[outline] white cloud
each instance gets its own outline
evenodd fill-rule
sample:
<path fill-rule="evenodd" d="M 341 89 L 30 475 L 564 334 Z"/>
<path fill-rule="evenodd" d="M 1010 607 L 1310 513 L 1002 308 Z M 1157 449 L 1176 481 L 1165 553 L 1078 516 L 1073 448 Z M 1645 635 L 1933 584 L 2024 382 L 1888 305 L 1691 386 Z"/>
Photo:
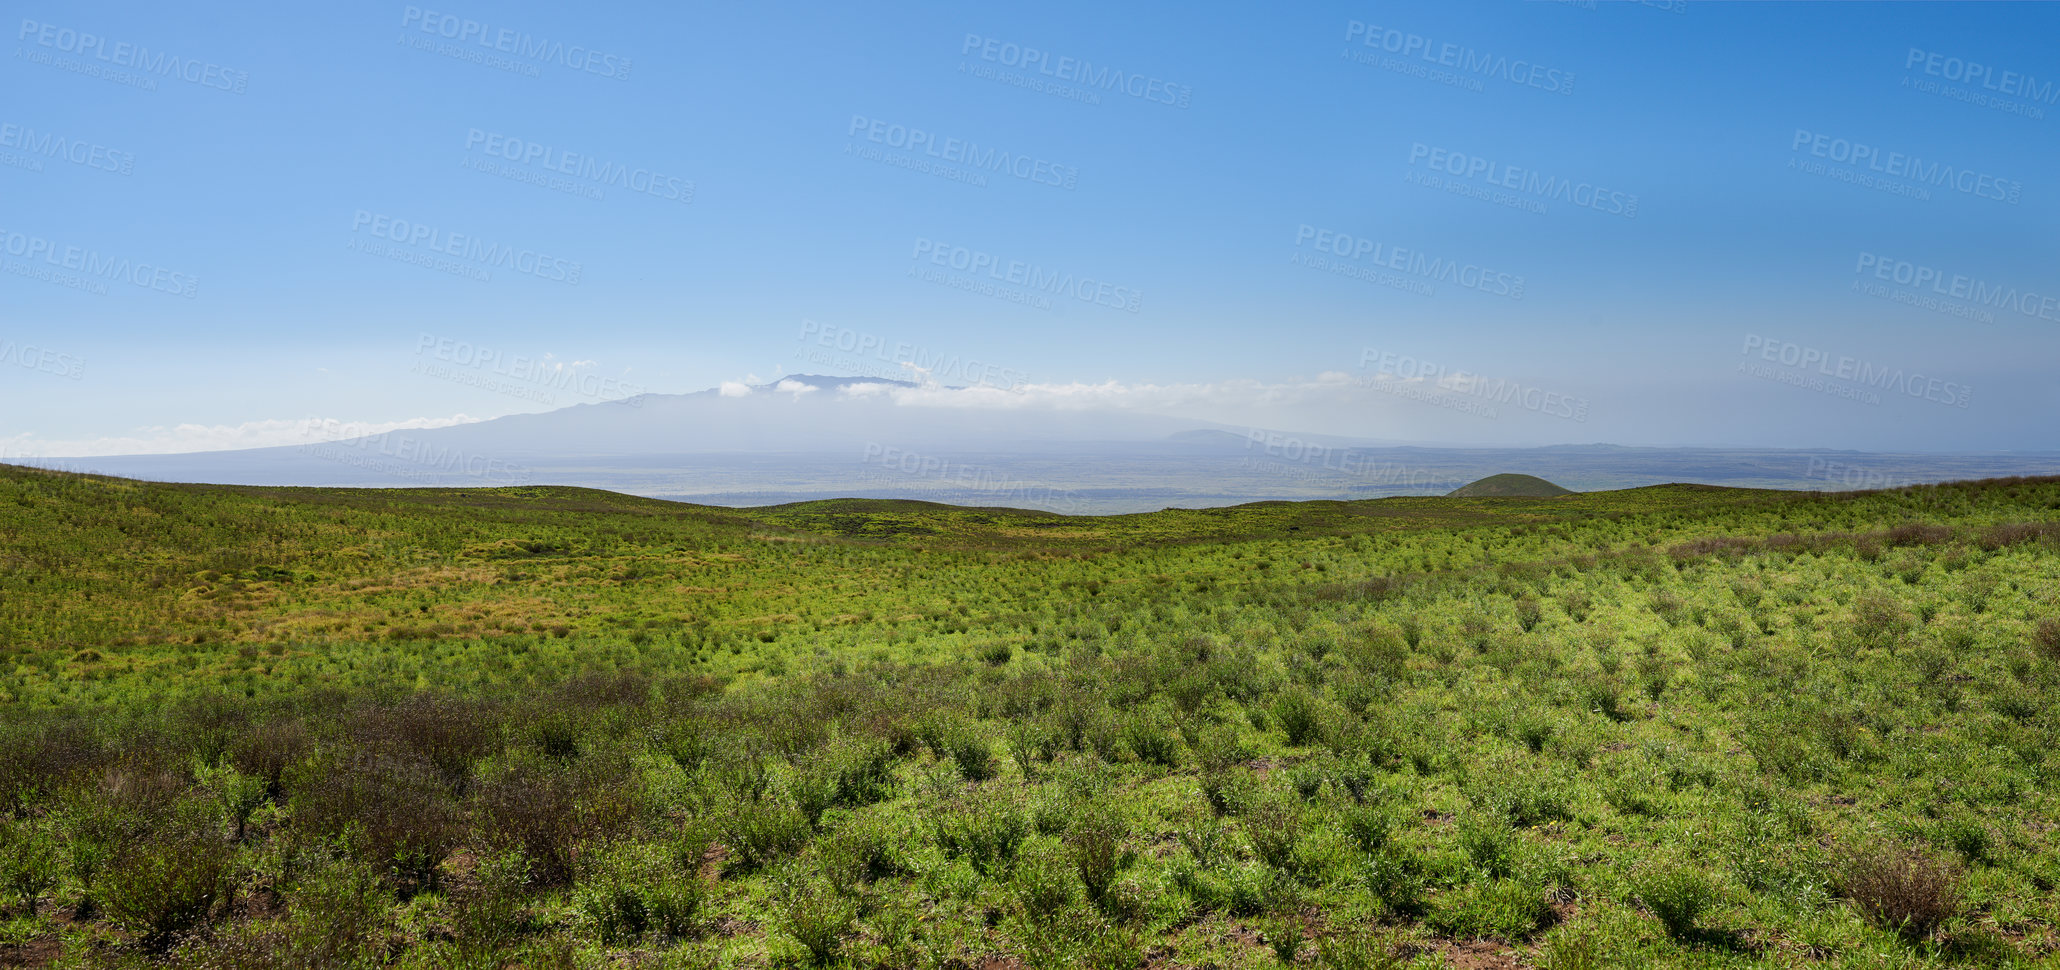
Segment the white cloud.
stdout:
<path fill-rule="evenodd" d="M 752 393 L 750 384 L 736 381 L 724 381 L 719 388 L 719 394 L 723 397 L 734 397 L 739 398 L 748 396 Z"/>
<path fill-rule="evenodd" d="M 888 394 L 894 389 L 890 384 L 870 383 L 839 385 L 836 390 L 837 394 L 844 397 L 871 398 L 878 397 Z"/>
<path fill-rule="evenodd" d="M 363 422 L 324 418 L 252 420 L 235 425 L 207 425 L 190 423 L 139 427 L 124 435 L 77 439 L 44 439 L 32 433 L 0 438 L 0 459 L 16 457 L 78 457 L 141 454 L 167 454 L 298 445 L 339 440 L 400 430 L 431 429 L 471 423 L 480 420 L 461 413 L 450 417 L 418 418 L 385 422 Z"/>
<path fill-rule="evenodd" d="M 783 379 L 774 386 L 774 391 L 794 394 L 798 398 L 803 395 L 817 391 L 819 388 L 799 381 L 788 379 Z"/>

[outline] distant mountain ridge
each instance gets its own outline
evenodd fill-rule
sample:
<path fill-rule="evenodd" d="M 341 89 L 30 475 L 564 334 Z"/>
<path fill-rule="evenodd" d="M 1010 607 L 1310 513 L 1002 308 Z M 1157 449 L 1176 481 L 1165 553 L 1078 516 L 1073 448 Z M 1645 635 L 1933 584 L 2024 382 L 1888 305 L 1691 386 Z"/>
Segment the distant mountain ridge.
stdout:
<path fill-rule="evenodd" d="M 955 395 L 942 386 L 896 379 L 808 374 L 679 394 L 651 394 L 453 426 L 239 451 L 53 459 L 25 463 L 148 480 L 253 485 L 357 487 L 568 485 L 711 504 L 747 506 L 837 498 L 898 499 L 1082 513 L 1134 512 L 1296 499 L 1360 499 L 1396 495 L 1442 495 L 1517 466 L 1583 492 L 1684 482 L 1764 488 L 1866 489 L 2021 474 L 2060 474 L 2060 455 L 1910 455 L 1821 450 L 1662 448 L 1603 444 L 1516 448 L 1439 447 L 1346 436 L 1235 427 L 1108 406 L 988 393 Z"/>

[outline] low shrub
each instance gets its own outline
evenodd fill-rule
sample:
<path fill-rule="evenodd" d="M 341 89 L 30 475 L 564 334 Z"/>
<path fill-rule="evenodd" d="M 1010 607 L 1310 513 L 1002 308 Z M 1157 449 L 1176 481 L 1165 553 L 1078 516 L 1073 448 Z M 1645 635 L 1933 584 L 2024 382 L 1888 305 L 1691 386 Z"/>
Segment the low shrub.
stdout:
<path fill-rule="evenodd" d="M 1364 881 L 1370 893 L 1388 913 L 1403 916 L 1415 916 L 1423 911 L 1427 876 L 1421 859 L 1412 853 L 1392 846 L 1369 859 L 1364 870 Z"/>
<path fill-rule="evenodd" d="M 890 745 L 883 739 L 848 736 L 839 737 L 817 751 L 799 767 L 792 785 L 796 803 L 813 826 L 824 811 L 832 807 L 857 808 L 883 800 L 892 793 L 894 756 Z"/>
<path fill-rule="evenodd" d="M 856 902 L 840 894 L 827 881 L 798 870 L 789 870 L 777 883 L 778 928 L 800 946 L 811 966 L 828 966 L 836 964 L 846 942 L 852 935 L 857 922 L 858 910 Z"/>
<path fill-rule="evenodd" d="M 391 896 L 381 882 L 380 873 L 360 863 L 344 859 L 325 859 L 292 880 L 287 889 L 290 913 L 270 965 L 321 967 L 377 966 L 383 954 Z"/>
<path fill-rule="evenodd" d="M 1304 687 L 1297 685 L 1279 691 L 1269 709 L 1269 713 L 1285 734 L 1289 745 L 1304 746 L 1319 742 L 1322 725 L 1322 711 L 1316 698 Z"/>
<path fill-rule="evenodd" d="M 321 838 L 350 837 L 364 857 L 381 867 L 402 886 L 433 885 L 439 866 L 463 839 L 462 815 L 434 766 L 423 759 L 398 753 L 351 750 L 311 762 L 290 782 L 293 824 Z"/>
<path fill-rule="evenodd" d="M 1658 918 L 1670 936 L 1676 939 L 1686 939 L 1694 933 L 1698 920 L 1716 900 L 1716 888 L 1707 875 L 1699 869 L 1679 864 L 1657 864 L 1647 867 L 1634 875 L 1633 886 L 1639 901 Z"/>
<path fill-rule="evenodd" d="M 901 850 L 905 835 L 888 816 L 868 813 L 853 816 L 841 826 L 818 841 L 817 846 L 824 874 L 841 891 L 850 891 L 854 887 L 908 871 Z"/>
<path fill-rule="evenodd" d="M 948 858 L 967 860 L 981 875 L 989 875 L 1003 868 L 1013 860 L 1030 828 L 1028 816 L 1013 799 L 987 794 L 979 797 L 962 798 L 941 808 L 933 816 L 933 828 L 938 845 Z"/>
<path fill-rule="evenodd" d="M 1553 916 L 1544 887 L 1526 879 L 1497 878 L 1477 881 L 1440 895 L 1436 906 L 1427 918 L 1431 925 L 1458 939 L 1492 937 L 1518 944 L 1551 925 Z"/>
<path fill-rule="evenodd" d="M 1122 732 L 1123 745 L 1142 762 L 1168 768 L 1177 768 L 1180 763 L 1180 740 L 1160 718 L 1144 714 L 1126 720 Z"/>
<path fill-rule="evenodd" d="M 1406 965 L 1391 950 L 1386 942 L 1368 928 L 1356 926 L 1345 926 L 1318 938 L 1316 946 L 1317 965 L 1328 970 L 1388 970 Z"/>
<path fill-rule="evenodd" d="M 1260 929 L 1261 934 L 1278 961 L 1283 964 L 1291 964 L 1295 962 L 1302 948 L 1305 934 L 1303 925 L 1293 913 L 1276 914 L 1262 923 Z"/>
<path fill-rule="evenodd" d="M 2032 636 L 2032 644 L 2049 660 L 2060 662 L 2060 618 L 2048 617 L 2040 620 L 2034 629 Z"/>
<path fill-rule="evenodd" d="M 1481 875 L 1491 878 L 1506 877 L 1514 871 L 1519 841 L 1505 817 L 1489 814 L 1473 813 L 1461 818 L 1458 827 L 1458 841 L 1469 862 Z"/>
<path fill-rule="evenodd" d="M 452 922 L 460 950 L 467 953 L 490 954 L 515 940 L 526 927 L 526 907 L 534 881 L 531 863 L 520 849 L 481 855 L 474 867 L 471 880 L 452 893 Z"/>
<path fill-rule="evenodd" d="M 1399 812 L 1395 807 L 1382 803 L 1366 804 L 1346 805 L 1341 811 L 1341 821 L 1344 832 L 1361 851 L 1370 855 L 1379 853 L 1388 846 L 1396 829 L 1400 826 Z"/>
<path fill-rule="evenodd" d="M 1123 841 L 1127 832 L 1122 820 L 1108 805 L 1096 803 L 1082 811 L 1064 839 L 1074 869 L 1091 900 L 1099 905 L 1107 899 L 1108 891 L 1123 861 Z"/>
<path fill-rule="evenodd" d="M 1245 833 L 1259 859 L 1275 869 L 1292 875 L 1300 870 L 1298 851 L 1303 834 L 1304 811 L 1296 802 L 1279 793 L 1260 801 L 1246 817 L 1244 823 Z"/>
<path fill-rule="evenodd" d="M 481 781 L 477 786 L 475 816 L 484 837 L 502 847 L 520 847 L 531 862 L 534 878 L 543 886 L 565 885 L 574 876 L 574 857 L 578 843 L 606 838 L 620 830 L 631 815 L 632 786 L 591 772 L 591 764 L 559 765 L 531 757 L 515 759 Z"/>
<path fill-rule="evenodd" d="M 721 825 L 724 841 L 730 851 L 729 866 L 738 873 L 755 871 L 802 850 L 811 835 L 812 827 L 805 813 L 790 801 L 780 798 L 769 798 L 756 802 L 733 802 L 726 808 Z"/>
<path fill-rule="evenodd" d="M 1959 911 L 1961 874 L 1957 867 L 1918 850 L 1880 847 L 1860 850 L 1846 861 L 1838 880 L 1838 888 L 1870 922 L 1915 940 L 1931 936 Z"/>
<path fill-rule="evenodd" d="M 1041 850 L 1026 852 L 1016 865 L 1010 879 L 1011 893 L 1022 917 L 1031 920 L 1050 921 L 1076 904 L 1081 897 L 1083 887 L 1077 876 L 1077 855 L 1070 849 L 1061 850 L 1046 840 L 1040 840 Z"/>
<path fill-rule="evenodd" d="M 163 950 L 181 934 L 205 924 L 218 903 L 224 902 L 231 888 L 232 854 L 227 842 L 198 826 L 181 826 L 119 848 L 101 871 L 94 893 L 110 923 L 136 936 L 147 948 Z"/>
<path fill-rule="evenodd" d="M 48 832 L 29 820 L 16 820 L 0 814 L 0 893 L 6 894 L 0 901 L 10 907 L 19 906 L 30 916 L 35 915 L 40 896 L 56 883 L 59 873 L 58 845 Z"/>
<path fill-rule="evenodd" d="M 969 782 L 985 781 L 995 775 L 994 755 L 991 743 L 974 724 L 962 718 L 951 717 L 934 719 L 920 730 L 922 739 L 935 756 L 952 764 L 962 779 Z"/>
<path fill-rule="evenodd" d="M 594 925 L 603 940 L 611 942 L 634 940 L 651 931 L 678 936 L 688 931 L 705 895 L 698 873 L 686 872 L 663 846 L 627 841 L 596 847 L 582 858 L 572 893 L 574 903 Z"/>

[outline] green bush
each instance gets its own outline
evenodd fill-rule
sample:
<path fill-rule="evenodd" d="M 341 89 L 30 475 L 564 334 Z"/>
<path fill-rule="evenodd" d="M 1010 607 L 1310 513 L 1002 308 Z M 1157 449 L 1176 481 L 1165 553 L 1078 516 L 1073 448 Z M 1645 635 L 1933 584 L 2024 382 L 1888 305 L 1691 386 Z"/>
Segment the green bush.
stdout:
<path fill-rule="evenodd" d="M 1180 739 L 1156 716 L 1142 713 L 1125 721 L 1122 736 L 1125 747 L 1142 762 L 1168 768 L 1177 768 L 1180 763 Z"/>
<path fill-rule="evenodd" d="M 392 900 L 375 869 L 353 860 L 337 858 L 322 860 L 292 880 L 287 888 L 289 911 L 284 940 L 273 958 L 288 966 L 331 967 L 377 967 L 385 951 L 384 933 L 389 929 L 388 911 Z"/>
<path fill-rule="evenodd" d="M 1247 816 L 1243 824 L 1246 837 L 1261 860 L 1274 869 L 1291 874 L 1299 872 L 1301 867 L 1298 851 L 1304 832 L 1304 812 L 1295 801 L 1277 793 L 1262 800 Z"/>
<path fill-rule="evenodd" d="M 1897 597 L 1883 592 L 1868 592 L 1855 603 L 1851 630 L 1861 644 L 1870 647 L 1889 647 L 1899 644 L 1912 625 L 1913 619 L 1902 607 Z"/>
<path fill-rule="evenodd" d="M 1344 832 L 1361 851 L 1370 855 L 1378 853 L 1387 847 L 1401 821 L 1399 810 L 1391 805 L 1376 803 L 1347 805 L 1341 810 L 1340 819 Z"/>
<path fill-rule="evenodd" d="M 835 964 L 857 924 L 858 910 L 856 902 L 839 893 L 825 881 L 797 869 L 784 873 L 778 881 L 777 894 L 778 928 L 800 946 L 812 966 L 827 966 Z"/>
<path fill-rule="evenodd" d="M 1284 964 L 1293 964 L 1300 953 L 1305 937 L 1304 926 L 1294 914 L 1278 914 L 1263 921 L 1258 930 L 1278 961 Z"/>
<path fill-rule="evenodd" d="M 928 743 L 935 755 L 954 765 L 960 777 L 969 782 L 980 782 L 994 777 L 995 769 L 992 745 L 976 726 L 961 719 L 953 718 L 939 721 L 931 730 Z"/>
<path fill-rule="evenodd" d="M 784 799 L 771 798 L 754 803 L 732 803 L 725 811 L 721 824 L 724 840 L 730 851 L 734 868 L 741 872 L 755 871 L 801 850 L 810 838 L 812 827 L 803 810 Z"/>
<path fill-rule="evenodd" d="M 906 835 L 891 817 L 876 813 L 861 813 L 854 816 L 817 842 L 824 873 L 839 891 L 848 892 L 857 886 L 906 872 L 908 868 L 903 861 L 903 845 Z"/>
<path fill-rule="evenodd" d="M 39 897 L 56 883 L 59 873 L 58 843 L 48 832 L 30 820 L 16 820 L 0 814 L 0 893 L 6 893 L 9 906 L 21 906 L 31 917 L 35 914 Z"/>
<path fill-rule="evenodd" d="M 1428 917 L 1431 924 L 1451 936 L 1462 938 L 1492 937 L 1519 944 L 1551 924 L 1553 915 L 1543 887 L 1527 879 L 1497 878 L 1473 882 L 1439 896 L 1437 905 Z"/>
<path fill-rule="evenodd" d="M 1121 818 L 1107 804 L 1095 803 L 1084 809 L 1066 835 L 1065 842 L 1075 870 L 1091 901 L 1101 905 L 1106 901 L 1109 889 L 1123 861 L 1123 841 L 1127 833 Z"/>
<path fill-rule="evenodd" d="M 1048 840 L 1041 840 L 1037 850 L 1026 852 L 1014 867 L 1010 882 L 1013 897 L 1021 913 L 1029 919 L 1052 920 L 1079 901 L 1083 887 L 1077 876 L 1077 856 L 1073 850 L 1053 847 Z"/>
<path fill-rule="evenodd" d="M 1457 835 L 1458 841 L 1469 862 L 1481 875 L 1491 878 L 1500 878 L 1510 875 L 1514 871 L 1519 843 L 1506 818 L 1492 814 L 1469 813 L 1459 821 Z"/>
<path fill-rule="evenodd" d="M 1330 934 L 1317 938 L 1317 966 L 1329 970 L 1388 970 L 1405 965 L 1390 950 L 1383 940 L 1368 928 L 1357 926 L 1336 927 Z"/>
<path fill-rule="evenodd" d="M 685 870 L 662 845 L 625 841 L 591 848 L 582 860 L 572 891 L 573 902 L 595 927 L 603 940 L 613 942 L 632 940 L 652 931 L 676 936 L 688 932 L 703 902 L 704 888 L 698 873 Z"/>
<path fill-rule="evenodd" d="M 989 875 L 1007 866 L 1014 858 L 1030 828 L 1027 815 L 1013 799 L 983 792 L 982 796 L 960 799 L 941 807 L 933 816 L 933 828 L 938 845 L 948 858 L 967 860 L 981 875 Z"/>
<path fill-rule="evenodd" d="M 1413 916 L 1422 913 L 1427 879 L 1422 862 L 1418 857 L 1397 847 L 1391 847 L 1374 855 L 1367 861 L 1364 871 L 1364 881 L 1369 892 L 1387 912 L 1402 916 Z"/>
<path fill-rule="evenodd" d="M 269 784 L 264 777 L 245 774 L 226 761 L 218 765 L 197 764 L 194 769 L 196 780 L 211 796 L 225 826 L 237 842 L 244 839 L 248 822 L 269 796 Z"/>
<path fill-rule="evenodd" d="M 225 900 L 231 885 L 233 856 L 227 842 L 207 831 L 163 832 L 120 848 L 101 871 L 93 892 L 112 924 L 136 936 L 147 946 L 159 950 L 169 945 L 180 934 L 204 925 L 217 904 Z"/>
<path fill-rule="evenodd" d="M 1687 939 L 1695 932 L 1697 923 L 1717 898 L 1716 886 L 1701 869 L 1679 864 L 1661 863 L 1647 866 L 1634 875 L 1632 884 L 1638 899 L 1662 924 L 1669 935 L 1677 939 Z"/>
<path fill-rule="evenodd" d="M 1304 687 L 1297 685 L 1282 690 L 1275 698 L 1269 710 L 1273 721 L 1280 726 L 1291 746 L 1305 746 L 1319 741 L 1323 722 L 1322 710 L 1317 699 Z"/>
<path fill-rule="evenodd" d="M 797 770 L 792 786 L 796 803 L 813 826 L 825 810 L 835 807 L 854 808 L 872 804 L 888 797 L 892 793 L 894 757 L 890 745 L 883 739 L 840 736 L 808 758 Z"/>
<path fill-rule="evenodd" d="M 1963 857 L 1967 862 L 1976 864 L 1990 862 L 1995 849 L 1996 839 L 1994 832 L 1979 819 L 1962 815 L 1949 819 L 1940 825 L 1940 835 L 1943 842 Z"/>

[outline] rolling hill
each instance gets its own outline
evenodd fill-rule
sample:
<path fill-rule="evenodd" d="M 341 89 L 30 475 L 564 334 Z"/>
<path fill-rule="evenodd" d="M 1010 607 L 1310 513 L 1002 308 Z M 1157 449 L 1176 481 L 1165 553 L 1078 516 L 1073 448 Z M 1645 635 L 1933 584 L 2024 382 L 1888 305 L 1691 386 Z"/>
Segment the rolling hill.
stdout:
<path fill-rule="evenodd" d="M 1503 473 L 1480 479 L 1449 492 L 1448 497 L 1461 498 L 1501 497 L 1546 498 L 1574 494 L 1571 490 L 1559 486 L 1541 478 L 1523 474 Z"/>

